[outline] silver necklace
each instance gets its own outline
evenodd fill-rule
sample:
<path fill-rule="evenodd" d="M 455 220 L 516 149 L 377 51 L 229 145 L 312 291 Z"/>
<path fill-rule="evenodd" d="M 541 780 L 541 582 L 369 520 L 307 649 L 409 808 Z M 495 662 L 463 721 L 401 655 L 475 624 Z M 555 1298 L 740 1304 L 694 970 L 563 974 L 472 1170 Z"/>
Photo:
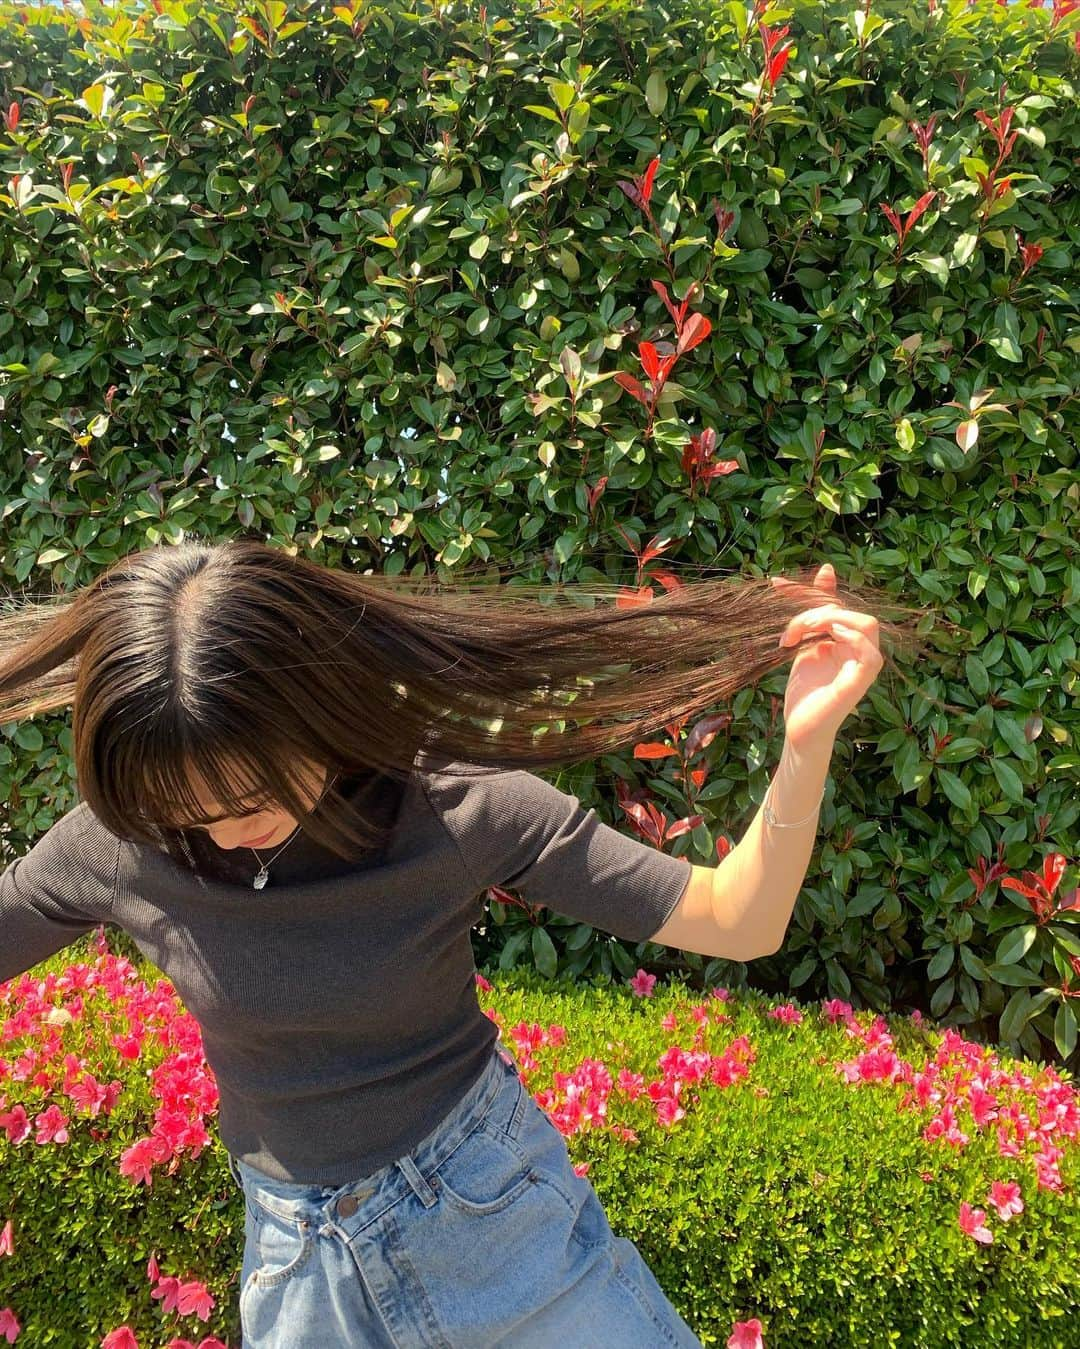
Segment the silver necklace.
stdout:
<path fill-rule="evenodd" d="M 299 823 L 287 840 L 267 863 L 261 862 L 255 849 L 251 848 L 260 862 L 260 868 L 253 879 L 253 887 L 260 890 L 266 886 L 269 878 L 269 867 L 291 842 L 300 828 Z M 323 796 L 339 775 L 335 775 L 325 786 L 319 798 L 320 803 Z"/>

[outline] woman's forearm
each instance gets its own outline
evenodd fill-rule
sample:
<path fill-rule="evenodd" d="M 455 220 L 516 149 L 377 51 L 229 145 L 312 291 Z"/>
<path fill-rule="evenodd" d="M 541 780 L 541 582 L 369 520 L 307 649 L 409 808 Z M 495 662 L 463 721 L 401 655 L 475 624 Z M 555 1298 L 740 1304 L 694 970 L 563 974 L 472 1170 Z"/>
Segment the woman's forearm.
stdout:
<path fill-rule="evenodd" d="M 797 750 L 786 740 L 768 797 L 774 816 L 782 824 L 807 820 L 795 828 L 774 828 L 764 819 L 764 802 L 729 858 L 738 872 L 738 893 L 746 898 L 746 911 L 758 929 L 772 934 L 767 949 L 773 952 L 781 947 L 806 873 L 816 837 L 820 804 L 835 741 L 833 737 Z"/>

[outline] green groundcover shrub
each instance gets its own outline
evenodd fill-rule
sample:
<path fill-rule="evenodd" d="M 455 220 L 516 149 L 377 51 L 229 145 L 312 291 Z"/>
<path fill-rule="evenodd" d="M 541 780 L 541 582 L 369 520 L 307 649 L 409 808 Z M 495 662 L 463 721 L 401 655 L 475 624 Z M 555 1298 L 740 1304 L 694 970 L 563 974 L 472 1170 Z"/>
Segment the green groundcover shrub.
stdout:
<path fill-rule="evenodd" d="M 619 988 L 587 988 L 525 972 L 480 973 L 477 994 L 535 1098 L 563 1133 L 573 1162 L 593 1182 L 617 1234 L 633 1239 L 668 1295 L 706 1345 L 808 1346 L 1029 1346 L 1062 1349 L 1076 1345 L 1080 1107 L 1074 1085 L 1054 1068 L 1018 1062 L 913 1018 L 852 1012 L 846 1003 L 801 1004 L 713 987 L 702 994 L 641 972 Z M 243 1205 L 214 1132 L 217 1092 L 196 1024 L 155 966 L 122 953 L 131 944 L 100 928 L 0 990 L 0 1338 L 59 1349 L 237 1348 Z"/>

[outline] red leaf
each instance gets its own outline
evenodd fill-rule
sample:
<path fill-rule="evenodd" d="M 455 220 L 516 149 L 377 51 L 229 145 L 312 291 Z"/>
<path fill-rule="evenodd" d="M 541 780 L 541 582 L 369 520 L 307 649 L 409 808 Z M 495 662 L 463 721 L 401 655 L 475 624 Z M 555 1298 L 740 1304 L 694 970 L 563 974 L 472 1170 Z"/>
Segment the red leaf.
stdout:
<path fill-rule="evenodd" d="M 686 817 L 667 828 L 665 832 L 665 840 L 676 838 L 690 831 L 703 821 L 704 817 L 699 814 L 690 817 Z"/>
<path fill-rule="evenodd" d="M 649 165 L 641 182 L 641 192 L 646 208 L 651 200 L 654 179 L 660 163 L 660 156 L 656 156 Z"/>
<path fill-rule="evenodd" d="M 1051 853 L 1044 859 L 1043 874 L 1043 882 L 1049 895 L 1053 895 L 1057 888 L 1066 869 L 1066 858 L 1062 853 Z"/>
<path fill-rule="evenodd" d="M 790 30 L 789 24 L 777 29 L 759 22 L 758 27 L 760 37 L 764 47 L 766 59 L 771 57 L 773 50 L 782 39 L 787 36 Z"/>
<path fill-rule="evenodd" d="M 732 723 L 732 713 L 724 712 L 704 717 L 694 724 L 684 744 L 684 756 L 688 760 L 708 746 L 719 732 Z"/>
<path fill-rule="evenodd" d="M 1011 123 L 1014 114 L 1014 110 L 1011 106 L 1003 109 L 1000 115 L 997 134 L 1000 143 L 1002 142 L 1008 134 Z"/>
<path fill-rule="evenodd" d="M 647 406 L 647 399 L 642 385 L 634 376 L 626 372 L 616 372 L 613 377 L 617 383 L 645 406 Z"/>
<path fill-rule="evenodd" d="M 701 475 L 702 480 L 709 480 L 715 477 L 728 475 L 741 470 L 742 466 L 738 460 L 733 459 L 720 461 L 704 470 Z"/>
<path fill-rule="evenodd" d="M 1006 878 L 1001 881 L 1001 887 L 1019 893 L 1029 899 L 1041 897 L 1038 891 L 1013 878 Z"/>
<path fill-rule="evenodd" d="M 773 89 L 777 80 L 781 74 L 791 53 L 792 48 L 789 44 L 776 53 L 769 61 L 767 72 L 767 78 L 770 88 Z"/>
<path fill-rule="evenodd" d="M 679 750 L 675 747 L 656 742 L 645 742 L 634 745 L 633 756 L 636 759 L 654 760 L 678 754 Z"/>
<path fill-rule="evenodd" d="M 656 347 L 652 342 L 642 341 L 639 345 L 638 354 L 646 373 L 654 382 L 659 372 L 659 359 Z"/>
<path fill-rule="evenodd" d="M 908 214 L 904 228 L 905 236 L 936 197 L 936 191 L 929 191 L 922 196 Z"/>
<path fill-rule="evenodd" d="M 1076 911 L 1080 912 L 1080 887 L 1078 887 L 1069 894 L 1065 895 L 1062 902 L 1056 911 L 1060 913 L 1070 911 Z"/>
<path fill-rule="evenodd" d="M 658 542 L 656 535 L 649 542 L 641 555 L 640 560 L 642 565 L 660 555 L 678 541 L 674 537 Z"/>
<path fill-rule="evenodd" d="M 691 350 L 707 338 L 711 331 L 711 322 L 704 314 L 694 313 L 689 317 L 680 334 L 676 351 L 679 356 Z"/>
<path fill-rule="evenodd" d="M 652 603 L 653 593 L 650 587 L 646 585 L 635 589 L 624 589 L 620 591 L 616 599 L 615 605 L 616 609 L 623 609 L 643 607 Z"/>
<path fill-rule="evenodd" d="M 904 230 L 897 214 L 888 204 L 881 203 L 878 208 L 886 215 L 893 227 L 900 241 L 904 236 Z"/>
<path fill-rule="evenodd" d="M 619 806 L 631 819 L 641 835 L 657 846 L 660 842 L 662 828 L 665 822 L 664 818 L 652 803 L 644 805 L 637 802 L 618 802 Z"/>
<path fill-rule="evenodd" d="M 667 289 L 663 283 L 658 280 L 653 280 L 651 284 L 662 300 L 671 316 L 673 321 L 678 329 L 680 320 L 678 314 L 673 305 L 669 296 Z"/>

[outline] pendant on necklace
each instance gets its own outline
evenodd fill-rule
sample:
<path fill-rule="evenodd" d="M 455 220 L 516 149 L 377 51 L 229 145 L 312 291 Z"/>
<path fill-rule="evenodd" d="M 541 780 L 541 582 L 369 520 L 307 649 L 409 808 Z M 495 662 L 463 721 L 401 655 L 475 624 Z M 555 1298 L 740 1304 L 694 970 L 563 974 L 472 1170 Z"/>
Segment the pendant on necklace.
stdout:
<path fill-rule="evenodd" d="M 261 889 L 265 887 L 269 876 L 269 872 L 267 867 L 263 865 L 255 877 L 253 883 L 254 888 Z"/>

